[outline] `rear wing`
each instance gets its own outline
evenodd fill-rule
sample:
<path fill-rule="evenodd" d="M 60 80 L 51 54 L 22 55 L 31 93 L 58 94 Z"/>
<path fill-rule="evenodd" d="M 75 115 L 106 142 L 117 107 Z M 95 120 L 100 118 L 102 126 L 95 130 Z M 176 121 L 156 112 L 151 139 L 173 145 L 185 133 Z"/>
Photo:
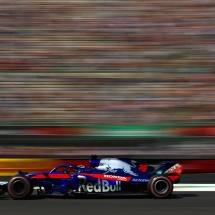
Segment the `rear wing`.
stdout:
<path fill-rule="evenodd" d="M 174 162 L 163 162 L 160 167 L 156 170 L 156 174 L 163 174 L 167 176 L 172 182 L 177 183 L 179 182 L 181 174 L 182 174 L 182 169 L 183 171 L 184 166 L 178 163 Z"/>

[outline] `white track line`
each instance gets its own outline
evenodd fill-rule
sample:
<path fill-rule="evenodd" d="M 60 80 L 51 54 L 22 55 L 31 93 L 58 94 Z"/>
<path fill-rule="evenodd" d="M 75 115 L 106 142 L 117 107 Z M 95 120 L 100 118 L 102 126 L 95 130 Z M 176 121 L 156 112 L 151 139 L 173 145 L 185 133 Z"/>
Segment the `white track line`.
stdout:
<path fill-rule="evenodd" d="M 174 190 L 172 190 L 177 192 L 178 191 L 215 191 L 215 184 L 174 184 Z"/>

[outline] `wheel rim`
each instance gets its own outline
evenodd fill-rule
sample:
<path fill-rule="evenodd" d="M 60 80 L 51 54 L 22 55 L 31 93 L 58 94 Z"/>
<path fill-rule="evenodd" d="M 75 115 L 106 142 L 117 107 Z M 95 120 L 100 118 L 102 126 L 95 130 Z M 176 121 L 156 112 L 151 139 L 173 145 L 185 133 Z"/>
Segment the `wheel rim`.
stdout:
<path fill-rule="evenodd" d="M 155 182 L 154 186 L 155 192 L 162 195 L 163 194 L 167 193 L 169 189 L 169 185 L 167 181 L 165 180 L 159 180 Z"/>
<path fill-rule="evenodd" d="M 25 192 L 25 188 L 26 186 L 24 182 L 20 180 L 16 180 L 18 181 L 14 181 L 13 185 L 13 189 L 14 193 L 18 194 L 16 195 L 21 195 Z"/>

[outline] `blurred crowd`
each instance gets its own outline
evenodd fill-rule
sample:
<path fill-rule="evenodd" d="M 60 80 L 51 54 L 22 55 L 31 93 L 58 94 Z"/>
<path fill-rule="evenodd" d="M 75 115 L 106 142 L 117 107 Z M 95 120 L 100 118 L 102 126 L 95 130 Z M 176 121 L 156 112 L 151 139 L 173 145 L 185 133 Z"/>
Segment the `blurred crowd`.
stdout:
<path fill-rule="evenodd" d="M 215 0 L 183 0 L 179 1 L 161 0 L 63 0 L 59 1 L 51 0 L 0 0 L 0 123 L 17 125 L 26 124 L 37 124 L 42 125 L 49 123 L 54 125 L 63 124 L 134 125 L 192 123 L 215 122 Z"/>

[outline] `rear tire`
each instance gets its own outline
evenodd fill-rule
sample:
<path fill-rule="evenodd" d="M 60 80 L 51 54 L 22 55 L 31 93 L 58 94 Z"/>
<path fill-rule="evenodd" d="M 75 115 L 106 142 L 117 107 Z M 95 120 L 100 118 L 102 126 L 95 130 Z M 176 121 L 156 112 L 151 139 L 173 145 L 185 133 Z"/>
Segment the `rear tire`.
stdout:
<path fill-rule="evenodd" d="M 151 195 L 155 198 L 165 198 L 169 197 L 172 193 L 173 189 L 173 185 L 170 179 L 164 176 L 158 175 L 160 176 L 156 175 L 152 177 L 148 183 L 148 190 Z"/>
<path fill-rule="evenodd" d="M 11 179 L 8 184 L 8 193 L 12 198 L 17 199 L 25 199 L 30 196 L 32 192 L 32 188 L 31 184 L 29 180 L 23 176 L 19 176 L 21 175 L 17 176 L 16 176 Z"/>

